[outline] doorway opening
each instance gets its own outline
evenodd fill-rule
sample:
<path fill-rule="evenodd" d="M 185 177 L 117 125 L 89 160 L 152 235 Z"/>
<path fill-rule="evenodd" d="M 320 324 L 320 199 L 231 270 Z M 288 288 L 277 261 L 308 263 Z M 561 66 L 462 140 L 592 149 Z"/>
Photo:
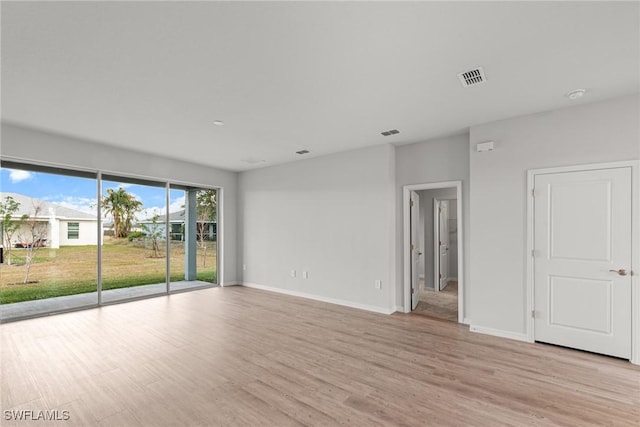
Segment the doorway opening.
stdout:
<path fill-rule="evenodd" d="M 404 187 L 403 195 L 404 261 L 404 311 L 428 315 L 446 320 L 463 323 L 464 315 L 464 293 L 462 216 L 462 181 L 408 185 Z"/>

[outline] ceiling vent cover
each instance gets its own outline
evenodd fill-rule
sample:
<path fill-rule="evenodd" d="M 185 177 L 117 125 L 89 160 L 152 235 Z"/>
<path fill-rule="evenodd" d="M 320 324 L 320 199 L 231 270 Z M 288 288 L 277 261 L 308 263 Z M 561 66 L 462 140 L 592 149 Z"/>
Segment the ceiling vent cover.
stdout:
<path fill-rule="evenodd" d="M 486 82 L 486 78 L 482 67 L 478 67 L 471 70 L 458 74 L 458 77 L 462 83 L 463 87 L 467 87 L 475 85 Z"/>
<path fill-rule="evenodd" d="M 380 133 L 384 136 L 388 136 L 397 134 L 400 132 L 396 129 L 392 129 L 392 130 L 382 132 Z"/>
<path fill-rule="evenodd" d="M 310 151 L 305 149 L 298 151 L 296 151 L 297 154 L 302 155 L 310 153 Z"/>

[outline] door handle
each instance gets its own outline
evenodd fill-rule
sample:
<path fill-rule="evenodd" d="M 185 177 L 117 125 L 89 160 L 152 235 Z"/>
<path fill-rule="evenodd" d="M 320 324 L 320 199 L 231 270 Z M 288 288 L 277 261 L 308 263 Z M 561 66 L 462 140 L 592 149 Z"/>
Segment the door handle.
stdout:
<path fill-rule="evenodd" d="M 621 276 L 626 276 L 628 274 L 626 270 L 627 269 L 619 269 L 617 270 L 609 270 L 609 272 L 614 272 Z"/>

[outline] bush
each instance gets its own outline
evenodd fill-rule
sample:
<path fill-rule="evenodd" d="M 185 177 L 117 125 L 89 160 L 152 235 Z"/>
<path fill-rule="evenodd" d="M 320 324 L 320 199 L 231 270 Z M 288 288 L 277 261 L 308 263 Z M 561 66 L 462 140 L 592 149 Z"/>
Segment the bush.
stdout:
<path fill-rule="evenodd" d="M 137 239 L 145 237 L 147 235 L 143 232 L 139 231 L 132 231 L 134 232 L 130 232 L 128 236 L 128 240 L 131 242 L 135 239 Z"/>

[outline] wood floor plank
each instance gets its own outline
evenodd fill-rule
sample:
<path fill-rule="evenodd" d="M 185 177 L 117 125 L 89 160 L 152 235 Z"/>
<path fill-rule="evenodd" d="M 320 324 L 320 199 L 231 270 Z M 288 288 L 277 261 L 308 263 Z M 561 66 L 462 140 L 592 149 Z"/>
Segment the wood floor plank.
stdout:
<path fill-rule="evenodd" d="M 348 426 L 577 426 L 640 426 L 640 368 L 622 360 L 543 344 L 529 344 L 472 333 L 464 326 L 420 315 L 396 314 L 389 316 L 242 287 L 228 287 L 203 290 L 72 313 L 0 325 L 0 401 L 3 410 L 68 410 L 71 418 L 63 424 L 71 426 Z M 2 426 L 63 425 L 59 422 L 2 420 Z"/>

